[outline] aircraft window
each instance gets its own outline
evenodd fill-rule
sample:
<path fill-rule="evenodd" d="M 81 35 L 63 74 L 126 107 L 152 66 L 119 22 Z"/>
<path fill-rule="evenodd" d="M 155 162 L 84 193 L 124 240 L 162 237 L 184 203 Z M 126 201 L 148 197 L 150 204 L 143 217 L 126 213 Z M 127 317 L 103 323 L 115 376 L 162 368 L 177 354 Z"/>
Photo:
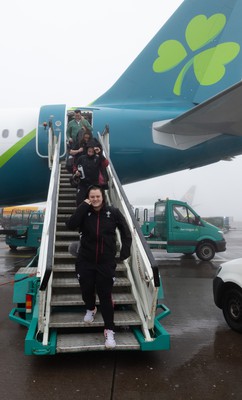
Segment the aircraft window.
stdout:
<path fill-rule="evenodd" d="M 24 130 L 22 129 L 18 129 L 17 132 L 17 137 L 23 137 L 24 135 Z"/>
<path fill-rule="evenodd" d="M 9 135 L 9 130 L 8 129 L 4 129 L 2 132 L 2 136 L 3 138 L 7 138 Z"/>

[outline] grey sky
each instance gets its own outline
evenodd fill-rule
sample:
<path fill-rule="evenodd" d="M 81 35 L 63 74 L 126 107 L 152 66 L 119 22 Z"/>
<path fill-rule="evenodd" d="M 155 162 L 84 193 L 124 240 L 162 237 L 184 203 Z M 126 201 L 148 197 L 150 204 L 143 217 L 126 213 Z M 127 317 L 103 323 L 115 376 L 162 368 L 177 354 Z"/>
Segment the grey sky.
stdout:
<path fill-rule="evenodd" d="M 153 0 L 149 2 L 142 0 L 125 0 L 121 1 L 105 0 L 94 0 L 87 2 L 80 0 L 71 1 L 39 0 L 14 0 L 1 3 L 0 24 L 0 36 L 1 67 L 0 86 L 1 90 L 0 107 L 28 107 L 64 103 L 70 106 L 86 105 L 108 89 L 143 49 L 182 1 L 174 0 Z M 196 211 L 202 215 L 231 215 L 238 220 L 242 220 L 241 206 L 242 202 L 242 192 L 240 178 L 242 159 L 241 155 L 232 162 L 223 162 L 191 171 L 185 171 L 139 183 L 127 185 L 125 189 L 131 204 L 152 204 L 159 197 L 173 197 L 180 198 L 193 183 L 197 185 L 194 202 Z"/>

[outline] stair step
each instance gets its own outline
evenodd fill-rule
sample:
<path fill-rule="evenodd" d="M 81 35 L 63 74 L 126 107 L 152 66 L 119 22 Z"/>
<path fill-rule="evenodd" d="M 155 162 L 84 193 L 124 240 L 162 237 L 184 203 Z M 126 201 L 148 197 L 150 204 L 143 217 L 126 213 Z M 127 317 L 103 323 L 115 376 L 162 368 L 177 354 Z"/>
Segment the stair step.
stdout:
<path fill-rule="evenodd" d="M 58 216 L 59 214 L 68 213 L 68 215 L 70 215 L 74 213 L 76 209 L 76 206 L 71 207 L 69 206 L 67 207 L 58 207 Z"/>
<path fill-rule="evenodd" d="M 66 226 L 65 222 L 57 222 L 56 226 L 58 227 L 56 228 L 66 228 Z"/>
<path fill-rule="evenodd" d="M 53 270 L 54 274 L 56 272 L 75 272 L 75 268 L 74 259 L 72 264 L 56 264 L 53 266 Z"/>
<path fill-rule="evenodd" d="M 53 272 L 75 272 L 75 267 L 74 263 L 72 264 L 55 264 L 53 268 Z M 122 263 L 118 264 L 117 263 L 116 271 L 119 272 L 125 272 L 127 271 L 127 267 Z"/>
<path fill-rule="evenodd" d="M 62 178 L 61 176 L 60 181 L 60 186 L 65 185 L 63 186 L 67 185 L 70 186 L 70 181 L 69 177 L 64 177 Z"/>
<path fill-rule="evenodd" d="M 72 277 L 68 278 L 54 278 L 52 282 L 52 287 L 79 287 L 79 283 L 77 279 L 78 278 Z M 115 279 L 114 286 L 122 286 L 127 287 L 131 286 L 131 284 L 128 278 L 120 277 L 119 277 Z"/>
<path fill-rule="evenodd" d="M 69 187 L 65 188 L 60 187 L 59 190 L 59 196 L 62 195 L 71 194 L 73 197 L 74 200 L 76 196 L 76 188 L 71 188 L 73 187 L 67 188 Z"/>
<path fill-rule="evenodd" d="M 63 221 L 64 226 L 63 224 L 63 226 L 59 226 L 57 223 L 56 228 L 56 235 L 58 234 L 59 237 L 61 235 L 60 231 L 61 233 L 62 231 L 63 235 L 66 235 L 67 232 L 71 232 L 70 231 L 66 226 L 65 222 Z M 72 233 L 76 235 L 77 231 L 75 232 Z M 78 238 L 79 239 L 74 239 L 76 240 L 80 239 Z M 69 238 L 68 240 L 70 240 Z"/>
<path fill-rule="evenodd" d="M 56 349 L 57 353 L 74 352 L 102 350 L 107 350 L 104 345 L 104 341 L 105 341 L 103 332 L 91 333 L 93 334 L 88 333 L 68 334 L 57 334 L 57 347 Z M 115 335 L 116 345 L 115 350 L 140 350 L 140 345 L 132 332 L 128 331 L 129 332 L 116 332 Z"/>
<path fill-rule="evenodd" d="M 79 232 L 75 231 L 73 231 L 67 230 L 69 231 L 57 231 L 56 234 L 57 237 L 62 236 L 70 236 L 70 237 L 74 236 L 75 237 L 76 235 L 77 239 L 78 240 L 80 236 Z"/>
<path fill-rule="evenodd" d="M 66 182 L 61 182 L 60 185 L 60 189 L 65 189 L 70 188 L 76 192 L 76 188 L 72 188 L 70 184 L 70 181 Z"/>
<path fill-rule="evenodd" d="M 55 252 L 54 257 L 55 261 L 57 259 L 71 259 L 75 260 L 77 258 L 75 257 L 68 252 Z M 75 262 L 74 260 L 73 262 Z"/>
<path fill-rule="evenodd" d="M 55 246 L 58 247 L 69 246 L 72 242 L 69 241 L 71 240 L 64 240 L 66 241 L 62 240 L 62 241 L 57 240 L 55 243 Z M 63 234 L 62 236 L 64 236 Z"/>
<path fill-rule="evenodd" d="M 75 207 L 75 197 L 74 200 L 72 196 L 72 198 L 68 199 L 59 200 L 59 203 L 61 203 L 61 207 L 59 205 L 58 209 L 61 208 L 67 205 L 69 206 L 71 204 L 73 207 L 73 202 Z"/>
<path fill-rule="evenodd" d="M 69 185 L 70 186 L 66 186 L 64 187 L 60 186 L 59 191 L 60 192 L 66 192 L 73 193 L 75 196 L 76 192 L 76 188 L 74 188 Z"/>
<path fill-rule="evenodd" d="M 62 214 L 58 214 L 57 216 L 58 222 L 65 221 L 70 218 L 71 214 L 72 216 L 71 211 L 70 213 Z"/>
<path fill-rule="evenodd" d="M 81 293 L 76 293 L 78 294 L 52 294 L 51 303 L 52 306 L 71 306 L 73 305 L 81 306 L 85 305 L 82 299 Z M 130 293 L 114 293 L 113 292 L 112 297 L 114 304 L 134 304 L 136 303 L 134 298 L 132 294 Z M 97 304 L 99 304 L 99 300 L 97 296 Z"/>
<path fill-rule="evenodd" d="M 73 196 L 73 193 L 68 193 L 69 192 L 65 193 L 60 193 L 59 196 L 59 200 L 63 201 L 61 200 L 63 199 L 69 199 L 73 201 L 75 201 L 75 196 Z"/>
<path fill-rule="evenodd" d="M 68 170 L 62 170 L 60 176 L 62 178 L 66 177 L 64 178 L 70 178 L 73 174 L 72 173 L 67 171 Z"/>
<path fill-rule="evenodd" d="M 76 202 L 77 201 L 68 199 L 64 200 L 65 199 L 59 201 L 59 209 L 65 207 L 67 204 L 68 206 L 69 209 L 74 209 L 72 208 L 76 209 Z M 64 202 L 64 201 L 66 201 L 65 205 Z M 69 201 L 69 206 L 68 204 Z"/>
<path fill-rule="evenodd" d="M 85 314 L 85 310 L 81 312 L 58 312 L 51 314 L 50 319 L 49 327 L 54 328 L 63 328 L 96 327 L 100 327 L 104 325 L 103 319 L 100 312 L 97 312 L 95 319 L 92 324 L 86 324 L 83 320 Z M 135 311 L 129 310 L 118 310 L 114 312 L 114 322 L 116 326 L 123 326 L 140 325 L 141 321 L 138 315 Z"/>

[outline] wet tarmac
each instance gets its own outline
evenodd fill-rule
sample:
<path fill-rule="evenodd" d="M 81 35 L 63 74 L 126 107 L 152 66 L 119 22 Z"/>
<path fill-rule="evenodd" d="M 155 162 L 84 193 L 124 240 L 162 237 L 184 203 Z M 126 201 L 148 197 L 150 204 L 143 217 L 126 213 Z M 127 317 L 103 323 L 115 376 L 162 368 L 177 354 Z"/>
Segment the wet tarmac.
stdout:
<path fill-rule="evenodd" d="M 225 261 L 242 256 L 242 230 L 237 229 L 226 234 L 227 248 L 226 252 L 217 254 L 212 262 L 202 262 L 195 257 L 186 258 L 182 256 L 154 251 L 155 257 L 158 261 L 165 294 L 164 303 L 171 309 L 171 314 L 164 320 L 163 324 L 171 336 L 171 349 L 167 351 L 145 352 L 120 352 L 110 351 L 99 353 L 65 354 L 43 357 L 24 356 L 24 340 L 27 329 L 11 322 L 8 318 L 8 314 L 12 307 L 13 277 L 18 268 L 26 264 L 33 254 L 30 250 L 9 251 L 2 237 L 0 240 L 0 367 L 0 400 L 70 400 L 74 399 L 89 400 L 99 399 L 112 400 L 202 400 L 242 400 L 242 335 L 232 331 L 225 322 L 221 311 L 214 305 L 212 291 L 212 281 L 220 264 Z"/>

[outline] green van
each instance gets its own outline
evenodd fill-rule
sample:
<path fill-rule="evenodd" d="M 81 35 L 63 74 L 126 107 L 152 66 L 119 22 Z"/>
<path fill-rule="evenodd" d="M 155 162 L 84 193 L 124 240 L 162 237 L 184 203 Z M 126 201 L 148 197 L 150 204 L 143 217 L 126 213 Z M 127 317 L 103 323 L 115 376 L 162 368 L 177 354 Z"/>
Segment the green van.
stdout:
<path fill-rule="evenodd" d="M 164 249 L 169 253 L 176 253 L 191 254 L 196 253 L 197 257 L 202 260 L 207 261 L 211 260 L 214 256 L 216 252 L 221 252 L 226 250 L 226 243 L 222 231 L 217 227 L 205 221 L 185 202 L 167 199 L 165 200 L 159 200 L 155 203 L 153 228 L 150 234 L 146 239 L 151 248 L 159 248 Z M 141 231 L 144 231 L 145 225 L 150 224 L 145 221 Z"/>

